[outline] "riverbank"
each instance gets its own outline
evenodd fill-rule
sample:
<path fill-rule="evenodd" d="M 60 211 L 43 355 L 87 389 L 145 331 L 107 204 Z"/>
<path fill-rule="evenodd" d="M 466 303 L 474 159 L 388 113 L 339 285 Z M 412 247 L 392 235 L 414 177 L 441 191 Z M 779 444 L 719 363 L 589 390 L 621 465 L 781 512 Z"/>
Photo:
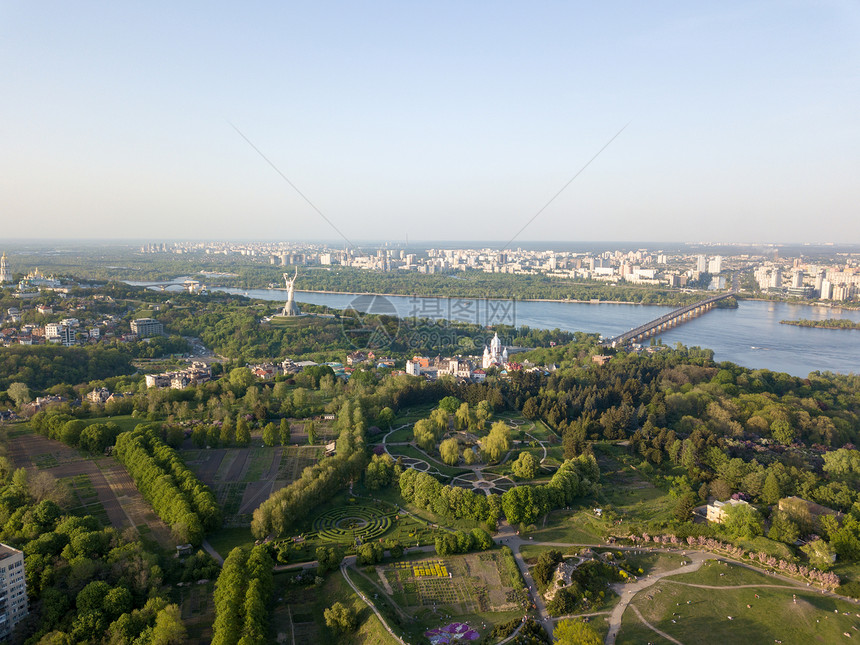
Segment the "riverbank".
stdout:
<path fill-rule="evenodd" d="M 405 298 L 465 300 L 505 300 L 500 296 L 445 296 L 423 295 L 396 293 L 360 292 L 302 289 L 294 293 L 307 293 L 333 295 L 364 296 L 375 296 Z M 672 307 L 677 305 L 670 303 L 646 303 L 631 301 L 590 299 L 588 300 L 566 299 L 530 298 L 518 298 L 514 297 L 509 299 L 519 302 L 538 302 L 572 304 L 606 304 Z M 267 287 L 263 290 L 276 291 L 286 291 L 285 287 Z M 708 297 L 706 292 L 702 292 L 702 299 Z M 213 285 L 213 288 L 226 288 Z M 229 287 L 234 289 L 241 290 L 237 287 Z M 254 289 L 245 289 L 249 291 Z"/>
<path fill-rule="evenodd" d="M 835 330 L 860 330 L 860 323 L 847 319 L 837 319 L 811 320 L 802 319 L 798 320 L 781 320 L 779 324 L 808 328 Z"/>
<path fill-rule="evenodd" d="M 778 299 L 750 297 L 742 295 L 738 295 L 735 297 L 748 301 L 765 302 L 824 308 L 833 311 L 843 310 L 854 311 L 860 311 L 860 305 L 856 305 L 816 301 L 805 301 Z"/>

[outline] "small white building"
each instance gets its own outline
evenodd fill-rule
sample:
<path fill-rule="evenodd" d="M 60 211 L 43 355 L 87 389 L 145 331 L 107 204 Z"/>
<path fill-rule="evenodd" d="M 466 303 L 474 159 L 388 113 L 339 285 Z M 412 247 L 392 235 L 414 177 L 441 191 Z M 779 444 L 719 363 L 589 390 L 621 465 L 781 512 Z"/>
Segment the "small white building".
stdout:
<path fill-rule="evenodd" d="M 748 503 L 742 500 L 730 499 L 724 502 L 716 501 L 707 505 L 706 517 L 709 522 L 722 523 L 725 519 L 725 512 L 726 508 L 737 505 L 748 505 Z"/>

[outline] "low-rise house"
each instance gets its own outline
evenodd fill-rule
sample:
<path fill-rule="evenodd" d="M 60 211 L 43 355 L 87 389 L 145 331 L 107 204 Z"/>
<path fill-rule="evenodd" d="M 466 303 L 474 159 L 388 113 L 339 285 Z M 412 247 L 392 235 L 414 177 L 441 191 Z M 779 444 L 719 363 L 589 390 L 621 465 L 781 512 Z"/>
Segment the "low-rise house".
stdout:
<path fill-rule="evenodd" d="M 255 377 L 263 379 L 273 379 L 277 372 L 277 369 L 274 364 L 268 363 L 261 364 L 249 365 L 250 370 Z"/>
<path fill-rule="evenodd" d="M 168 387 L 170 383 L 170 375 L 166 373 L 160 374 L 149 374 L 145 375 L 146 388 L 153 388 L 151 387 L 159 388 Z"/>
<path fill-rule="evenodd" d="M 367 361 L 367 356 L 364 352 L 357 351 L 347 355 L 347 365 L 351 366 L 363 363 Z"/>
<path fill-rule="evenodd" d="M 103 388 L 96 388 L 92 391 L 88 393 L 86 397 L 90 402 L 98 404 L 103 404 L 109 399 L 111 395 L 110 391 L 106 388 L 102 387 Z"/>
<path fill-rule="evenodd" d="M 170 380 L 170 389 L 183 389 L 187 387 L 191 384 L 191 379 L 186 373 L 182 372 L 172 373 Z"/>
<path fill-rule="evenodd" d="M 725 510 L 731 506 L 740 505 L 749 505 L 746 501 L 738 499 L 730 499 L 724 502 L 717 500 L 707 506 L 706 517 L 709 522 L 722 523 L 725 519 Z"/>

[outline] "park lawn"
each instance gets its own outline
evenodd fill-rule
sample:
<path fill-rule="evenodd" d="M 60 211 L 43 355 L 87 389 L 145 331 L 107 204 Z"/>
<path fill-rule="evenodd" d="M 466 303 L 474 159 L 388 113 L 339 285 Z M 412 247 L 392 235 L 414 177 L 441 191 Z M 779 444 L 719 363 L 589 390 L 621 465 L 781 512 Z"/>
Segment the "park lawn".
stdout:
<path fill-rule="evenodd" d="M 397 455 L 401 455 L 418 459 L 428 462 L 430 466 L 446 476 L 452 477 L 472 471 L 459 468 L 450 467 L 434 456 L 430 459 L 425 453 L 411 445 L 403 446 L 392 446 L 388 449 L 396 460 Z"/>
<path fill-rule="evenodd" d="M 681 567 L 683 562 L 688 562 L 687 558 L 681 554 L 639 551 L 640 552 L 626 551 L 624 554 L 624 558 L 632 571 L 638 576 L 653 574 L 657 574 L 677 569 Z M 601 551 L 612 551 L 612 549 L 601 549 Z M 638 573 L 640 568 L 643 573 Z"/>
<path fill-rule="evenodd" d="M 786 544 L 772 540 L 763 536 L 759 536 L 751 539 L 736 539 L 731 541 L 747 551 L 762 552 L 766 553 L 779 559 L 783 559 L 787 561 L 794 561 L 795 557 L 792 551 Z"/>
<path fill-rule="evenodd" d="M 407 423 L 413 423 L 421 419 L 428 418 L 431 412 L 436 406 L 435 405 L 424 405 L 414 406 L 402 409 L 397 414 L 393 423 L 394 427 L 400 425 Z"/>
<path fill-rule="evenodd" d="M 411 426 L 400 428 L 392 432 L 387 437 L 386 441 L 390 443 L 395 443 L 411 441 L 413 438 L 413 432 Z M 396 423 L 392 425 L 398 425 Z"/>
<path fill-rule="evenodd" d="M 727 642 L 770 643 L 779 640 L 786 645 L 796 644 L 844 642 L 844 633 L 854 634 L 853 626 L 859 622 L 855 615 L 857 609 L 853 604 L 822 595 L 814 589 L 803 587 L 785 589 L 765 588 L 747 588 L 703 589 L 661 581 L 655 587 L 637 595 L 633 603 L 651 624 L 686 644 Z M 627 635 L 618 642 L 634 642 Z M 793 602 L 793 594 L 797 594 L 797 603 Z"/>
<path fill-rule="evenodd" d="M 226 558 L 233 548 L 243 546 L 253 546 L 254 540 L 249 527 L 225 527 L 217 530 L 209 534 L 206 539 L 209 543 L 222 557 Z"/>
<path fill-rule="evenodd" d="M 697 572 L 667 577 L 666 580 L 674 580 L 685 583 L 718 586 L 729 586 L 763 584 L 789 585 L 789 583 L 746 567 L 714 560 L 705 561 Z"/>
<path fill-rule="evenodd" d="M 860 581 L 860 562 L 849 562 L 837 560 L 837 562 L 832 570 L 835 573 L 839 576 L 843 584 L 854 581 Z"/>
<path fill-rule="evenodd" d="M 87 426 L 98 423 L 103 423 L 112 422 L 118 425 L 123 432 L 133 430 L 137 425 L 146 423 L 148 422 L 144 419 L 130 415 L 119 415 L 115 416 L 110 416 L 96 417 L 84 420 Z"/>
<path fill-rule="evenodd" d="M 547 446 L 547 457 L 544 463 L 544 466 L 554 468 L 560 466 L 565 461 L 564 456 L 564 449 L 560 446 Z"/>
<path fill-rule="evenodd" d="M 437 515 L 431 511 L 423 509 L 405 502 L 401 496 L 398 487 L 389 487 L 372 493 L 374 497 L 398 505 L 407 510 L 412 514 L 426 521 L 426 522 L 453 529 L 471 530 L 473 528 L 483 527 L 481 523 L 470 519 L 450 519 Z"/>
<path fill-rule="evenodd" d="M 616 639 L 616 645 L 642 645 L 646 643 L 653 645 L 673 645 L 672 642 L 664 638 L 644 625 L 629 607 L 625 611 L 622 618 L 621 628 Z M 730 642 L 742 642 L 739 639 Z"/>
<path fill-rule="evenodd" d="M 603 537 L 609 529 L 609 522 L 605 519 L 596 517 L 591 510 L 571 510 L 562 509 L 551 512 L 548 516 L 545 528 L 539 528 L 529 533 L 529 537 L 545 542 L 563 542 L 585 544 L 600 544 L 604 541 Z"/>
<path fill-rule="evenodd" d="M 564 557 L 572 557 L 578 554 L 582 547 L 568 547 L 570 548 L 537 545 L 527 544 L 521 546 L 519 551 L 527 565 L 534 565 L 541 554 L 554 550 L 561 551 Z"/>
<path fill-rule="evenodd" d="M 396 643 L 370 608 L 361 600 L 344 579 L 341 571 L 329 573 L 322 586 L 297 586 L 290 583 L 291 575 L 276 574 L 275 578 L 277 603 L 272 614 L 272 628 L 276 642 L 317 643 L 336 643 L 340 645 L 392 645 Z M 335 634 L 325 626 L 324 610 L 338 601 L 357 610 L 359 624 L 356 631 L 348 634 Z"/>

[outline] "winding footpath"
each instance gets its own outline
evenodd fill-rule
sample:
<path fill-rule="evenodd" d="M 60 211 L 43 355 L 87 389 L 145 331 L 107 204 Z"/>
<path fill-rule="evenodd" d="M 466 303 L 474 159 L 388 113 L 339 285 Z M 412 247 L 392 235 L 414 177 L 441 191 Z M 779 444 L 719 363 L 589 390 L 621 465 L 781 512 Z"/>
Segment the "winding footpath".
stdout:
<path fill-rule="evenodd" d="M 617 584 L 612 586 L 613 591 L 619 594 L 619 600 L 609 616 L 609 631 L 605 640 L 605 645 L 614 645 L 621 627 L 622 617 L 629 604 L 640 591 L 653 585 L 663 578 L 670 576 L 681 575 L 697 571 L 706 560 L 719 559 L 714 554 L 700 552 L 693 552 L 686 555 L 692 562 L 679 568 L 650 575 L 633 583 Z M 660 635 L 677 644 L 681 645 L 678 641 L 661 632 L 642 619 L 643 623 Z M 634 612 L 641 618 L 637 609 L 633 606 Z"/>
<path fill-rule="evenodd" d="M 665 639 L 677 645 L 682 645 L 684 644 L 665 632 L 655 627 L 644 618 L 638 608 L 632 604 L 631 609 L 642 623 L 647 627 Z"/>
<path fill-rule="evenodd" d="M 340 570 L 344 578 L 349 585 L 358 596 L 363 601 L 367 604 L 377 617 L 382 625 L 386 630 L 396 641 L 402 645 L 409 645 L 392 630 L 382 615 L 376 607 L 352 581 L 348 574 L 346 565 L 342 563 Z"/>

